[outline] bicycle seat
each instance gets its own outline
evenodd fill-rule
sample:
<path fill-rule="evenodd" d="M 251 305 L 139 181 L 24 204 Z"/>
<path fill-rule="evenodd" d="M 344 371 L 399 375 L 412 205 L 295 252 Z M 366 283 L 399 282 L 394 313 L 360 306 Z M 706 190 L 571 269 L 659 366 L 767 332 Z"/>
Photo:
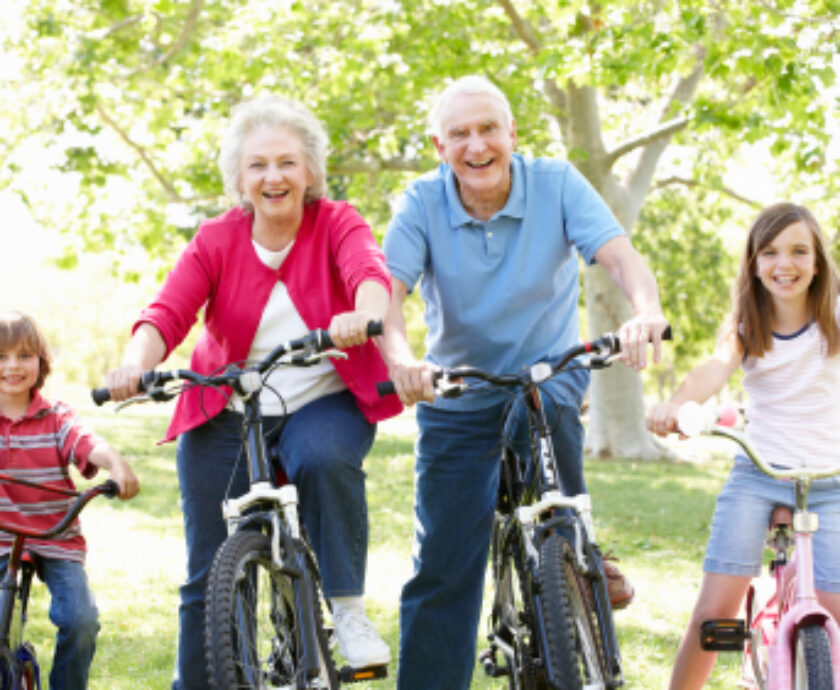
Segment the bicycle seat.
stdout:
<path fill-rule="evenodd" d="M 778 526 L 793 526 L 793 513 L 791 509 L 785 506 L 776 506 L 771 515 L 769 523 L 769 527 L 772 529 Z"/>

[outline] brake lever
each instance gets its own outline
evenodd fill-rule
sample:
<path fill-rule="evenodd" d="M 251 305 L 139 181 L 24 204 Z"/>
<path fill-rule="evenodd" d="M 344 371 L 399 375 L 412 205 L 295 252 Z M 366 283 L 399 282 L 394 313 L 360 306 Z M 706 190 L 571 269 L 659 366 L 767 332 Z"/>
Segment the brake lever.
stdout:
<path fill-rule="evenodd" d="M 348 359 L 348 354 L 334 348 L 329 349 L 317 352 L 309 350 L 299 353 L 293 355 L 289 358 L 288 363 L 297 366 L 311 366 L 317 364 L 325 358 Z"/>

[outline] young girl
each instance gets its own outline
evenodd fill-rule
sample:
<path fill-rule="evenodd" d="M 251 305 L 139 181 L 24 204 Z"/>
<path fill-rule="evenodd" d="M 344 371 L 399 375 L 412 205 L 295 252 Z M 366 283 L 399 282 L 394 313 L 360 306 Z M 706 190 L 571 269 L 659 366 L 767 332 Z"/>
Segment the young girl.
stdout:
<path fill-rule="evenodd" d="M 692 370 L 670 400 L 652 407 L 648 416 L 648 429 L 662 435 L 675 431 L 678 407 L 687 401 L 704 402 L 720 390 L 740 365 L 744 370 L 743 387 L 748 395 L 746 438 L 766 462 L 782 467 L 829 466 L 840 463 L 840 367 L 837 307 L 838 273 L 826 251 L 820 227 L 808 209 L 789 203 L 781 203 L 768 207 L 758 215 L 749 233 L 733 295 L 733 313 L 723 328 L 712 358 Z M 678 651 L 670 683 L 671 690 L 701 688 L 712 670 L 717 655 L 701 650 L 699 635 L 703 620 L 736 617 L 751 578 L 759 574 L 766 530 L 772 510 L 779 505 L 794 506 L 793 484 L 764 476 L 748 458 L 737 456 L 730 476 L 718 498 L 703 568 L 704 576 L 692 616 Z M 808 506 L 819 514 L 820 527 L 814 543 L 816 585 L 820 602 L 840 621 L 840 484 L 833 479 L 813 483 Z"/>
<path fill-rule="evenodd" d="M 32 481 L 67 488 L 75 488 L 68 472 L 72 462 L 86 478 L 95 475 L 99 467 L 107 469 L 118 485 L 120 498 L 128 500 L 138 492 L 138 481 L 128 465 L 112 447 L 82 427 L 71 410 L 64 403 L 46 401 L 39 392 L 50 369 L 50 359 L 45 339 L 33 319 L 19 312 L 0 312 L 0 472 Z M 49 617 L 58 628 L 55 651 L 49 681 L 49 688 L 85 688 L 99 628 L 98 614 L 84 568 L 85 542 L 77 521 L 69 530 L 47 541 L 27 539 L 25 547 L 36 559 L 51 596 Z M 45 530 L 59 522 L 72 501 L 54 492 L 7 482 L 0 484 L 0 521 Z M 13 535 L 0 531 L 0 579 L 4 577 Z"/>

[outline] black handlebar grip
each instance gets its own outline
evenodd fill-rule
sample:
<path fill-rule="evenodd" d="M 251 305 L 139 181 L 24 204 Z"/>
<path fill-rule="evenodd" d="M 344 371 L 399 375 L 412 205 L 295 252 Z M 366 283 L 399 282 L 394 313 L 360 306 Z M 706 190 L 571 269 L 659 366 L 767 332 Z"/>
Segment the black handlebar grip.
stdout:
<path fill-rule="evenodd" d="M 383 334 L 383 320 L 377 320 L 375 321 L 370 321 L 367 326 L 367 333 L 368 337 L 378 336 Z"/>
<path fill-rule="evenodd" d="M 665 340 L 672 340 L 673 338 L 672 330 L 670 324 L 669 324 L 663 332 L 662 335 L 662 339 Z"/>
<path fill-rule="evenodd" d="M 116 481 L 109 479 L 102 483 L 103 490 L 102 494 L 110 498 L 115 497 L 119 495 L 119 487 Z"/>
<path fill-rule="evenodd" d="M 97 388 L 92 390 L 91 391 L 91 396 L 95 405 L 100 406 L 107 402 L 111 399 L 110 392 L 108 388 Z"/>
<path fill-rule="evenodd" d="M 389 381 L 376 382 L 376 388 L 378 393 L 380 397 L 384 397 L 387 395 L 395 394 L 396 390 L 395 386 L 393 382 L 389 380 Z"/>

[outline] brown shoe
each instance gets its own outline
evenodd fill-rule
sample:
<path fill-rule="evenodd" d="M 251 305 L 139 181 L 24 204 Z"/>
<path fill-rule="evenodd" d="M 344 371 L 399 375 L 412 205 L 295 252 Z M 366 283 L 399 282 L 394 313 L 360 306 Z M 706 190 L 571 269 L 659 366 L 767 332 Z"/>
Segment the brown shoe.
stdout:
<path fill-rule="evenodd" d="M 620 572 L 618 568 L 613 562 L 618 560 L 610 551 L 603 556 L 603 564 L 611 605 L 614 610 L 624 608 L 630 604 L 634 596 L 634 590 L 633 586 L 627 577 Z"/>

